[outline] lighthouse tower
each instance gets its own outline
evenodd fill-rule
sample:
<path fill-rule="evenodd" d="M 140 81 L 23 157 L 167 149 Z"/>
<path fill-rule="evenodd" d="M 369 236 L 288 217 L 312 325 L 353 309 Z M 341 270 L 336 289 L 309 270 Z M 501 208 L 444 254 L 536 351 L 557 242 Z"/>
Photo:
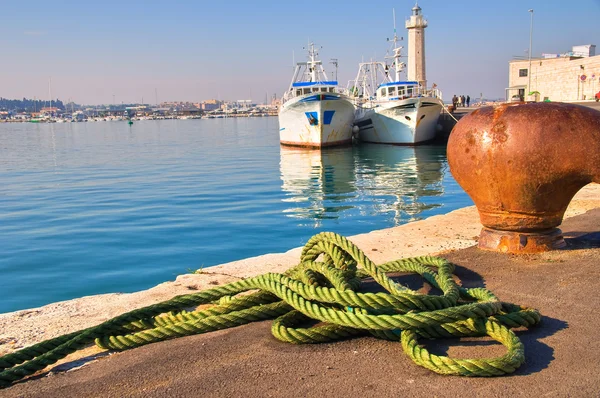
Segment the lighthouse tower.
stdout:
<path fill-rule="evenodd" d="M 422 87 L 426 87 L 425 48 L 425 44 L 424 31 L 427 26 L 427 22 L 423 17 L 421 13 L 421 9 L 416 3 L 412 10 L 412 14 L 409 20 L 406 21 L 406 28 L 408 31 L 408 50 L 407 73 L 408 80 L 413 81 L 417 81 Z"/>

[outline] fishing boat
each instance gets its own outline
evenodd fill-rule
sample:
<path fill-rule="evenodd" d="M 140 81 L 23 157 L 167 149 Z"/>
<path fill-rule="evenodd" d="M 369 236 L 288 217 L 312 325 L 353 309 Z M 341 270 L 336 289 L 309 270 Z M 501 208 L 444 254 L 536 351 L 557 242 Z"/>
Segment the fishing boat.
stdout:
<path fill-rule="evenodd" d="M 354 118 L 354 106 L 346 89 L 338 87 L 338 81 L 328 79 L 313 43 L 308 46 L 308 61 L 296 63 L 294 74 L 289 88 L 282 97 L 282 104 L 279 111 L 280 143 L 286 145 L 318 148 L 344 145 L 352 143 L 352 126 Z"/>
<path fill-rule="evenodd" d="M 350 93 L 355 102 L 356 110 L 353 130 L 357 135 L 359 140 L 364 142 L 403 145 L 416 145 L 431 141 L 435 138 L 439 117 L 443 106 L 442 94 L 435 85 L 429 89 L 418 81 L 403 79 L 405 63 L 401 62 L 403 48 L 396 45 L 399 40 L 395 32 L 395 21 L 394 23 L 394 35 L 391 59 L 391 64 L 376 61 L 360 63 L 359 70 Z"/>

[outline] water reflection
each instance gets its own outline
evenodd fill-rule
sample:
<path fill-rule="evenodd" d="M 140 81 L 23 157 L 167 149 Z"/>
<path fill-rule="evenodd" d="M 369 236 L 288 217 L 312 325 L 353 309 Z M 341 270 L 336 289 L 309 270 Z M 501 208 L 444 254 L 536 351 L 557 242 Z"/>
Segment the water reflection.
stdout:
<path fill-rule="evenodd" d="M 284 201 L 291 205 L 284 211 L 287 216 L 313 221 L 316 227 L 320 225 L 319 220 L 347 217 L 362 218 L 385 215 L 395 226 L 422 218 L 420 213 L 442 206 L 441 197 L 444 193 L 443 178 L 447 168 L 445 146 L 428 146 L 410 147 L 363 144 L 355 147 L 315 150 L 281 147 L 281 158 L 280 167 L 283 190 L 286 196 Z"/>
<path fill-rule="evenodd" d="M 316 226 L 320 225 L 319 220 L 337 218 L 339 212 L 352 208 L 348 200 L 355 197 L 354 174 L 354 155 L 351 147 L 337 148 L 330 148 L 322 150 L 315 150 L 287 147 L 281 147 L 281 158 L 280 167 L 283 191 L 287 194 L 284 201 L 290 203 L 290 207 L 283 212 L 291 217 L 314 220 Z"/>
<path fill-rule="evenodd" d="M 421 146 L 413 147 L 366 144 L 356 147 L 359 168 L 356 173 L 357 179 L 356 183 L 357 189 L 365 199 L 372 203 L 373 208 L 370 214 L 387 213 L 393 216 L 395 226 L 403 223 L 420 219 L 420 213 L 442 206 L 441 199 L 435 199 L 444 194 L 443 178 L 446 167 L 446 146 Z"/>

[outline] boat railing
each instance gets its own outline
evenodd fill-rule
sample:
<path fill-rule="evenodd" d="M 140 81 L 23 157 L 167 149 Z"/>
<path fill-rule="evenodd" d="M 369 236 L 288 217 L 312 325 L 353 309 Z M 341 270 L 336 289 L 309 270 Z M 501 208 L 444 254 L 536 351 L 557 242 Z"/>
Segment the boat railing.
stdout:
<path fill-rule="evenodd" d="M 424 96 L 428 96 L 442 99 L 442 94 L 435 84 L 429 88 L 420 85 L 416 82 L 384 82 L 377 85 L 373 92 L 369 89 L 366 88 L 367 84 L 355 84 L 354 81 L 349 81 L 348 86 L 345 90 L 349 93 L 348 95 L 352 97 L 373 98 L 383 95 L 382 99 L 398 99 L 394 97 L 400 96 L 403 99 Z"/>
<path fill-rule="evenodd" d="M 382 102 L 397 100 L 402 100 L 411 98 L 428 97 L 436 98 L 442 101 L 442 92 L 435 87 L 429 89 L 418 86 L 414 86 L 409 90 L 403 91 L 402 95 L 396 96 L 390 96 L 381 98 L 376 95 L 365 96 L 359 93 L 359 90 L 354 88 L 349 90 L 346 89 L 347 95 L 349 95 L 356 105 L 359 106 L 368 102 L 377 102 L 384 101 Z"/>
<path fill-rule="evenodd" d="M 442 92 L 438 89 L 434 87 L 433 87 L 429 89 L 422 90 L 422 95 L 439 99 L 441 100 L 443 98 L 442 96 Z"/>

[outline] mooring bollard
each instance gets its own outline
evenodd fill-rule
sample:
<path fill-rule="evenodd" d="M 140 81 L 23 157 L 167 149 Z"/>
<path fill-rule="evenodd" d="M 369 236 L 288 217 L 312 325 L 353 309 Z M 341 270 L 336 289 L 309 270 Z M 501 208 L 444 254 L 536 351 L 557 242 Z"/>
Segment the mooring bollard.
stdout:
<path fill-rule="evenodd" d="M 587 107 L 561 103 L 528 103 L 524 104 L 506 104 L 478 109 L 460 119 L 450 134 L 447 152 L 450 169 L 455 179 L 471 198 L 477 207 L 483 227 L 479 240 L 478 248 L 511 253 L 534 253 L 565 247 L 565 242 L 559 228 L 566 209 L 572 198 L 582 187 L 592 182 L 600 183 L 600 112 Z"/>

